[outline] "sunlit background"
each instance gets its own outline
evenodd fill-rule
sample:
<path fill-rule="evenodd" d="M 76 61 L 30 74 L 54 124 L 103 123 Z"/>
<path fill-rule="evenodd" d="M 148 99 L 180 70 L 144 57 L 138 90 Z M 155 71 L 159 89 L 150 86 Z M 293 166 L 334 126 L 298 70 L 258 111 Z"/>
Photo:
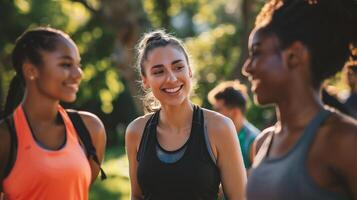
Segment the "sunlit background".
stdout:
<path fill-rule="evenodd" d="M 0 0 L 0 106 L 4 104 L 9 83 L 14 74 L 12 69 L 10 56 L 15 40 L 22 32 L 28 28 L 39 26 L 49 26 L 60 29 L 70 34 L 78 46 L 81 54 L 84 76 L 76 103 L 64 106 L 89 111 L 98 115 L 103 121 L 106 127 L 108 136 L 108 147 L 104 167 L 108 174 L 108 180 L 102 182 L 98 180 L 91 189 L 90 199 L 129 199 L 130 186 L 128 179 L 128 162 L 125 156 L 124 143 L 124 131 L 129 122 L 143 113 L 140 98 L 140 86 L 137 72 L 135 68 L 135 47 L 136 43 L 143 33 L 157 28 L 164 29 L 183 40 L 189 50 L 195 79 L 193 101 L 201 106 L 211 108 L 205 95 L 220 81 L 232 79 L 238 79 L 246 85 L 247 81 L 241 76 L 241 68 L 247 55 L 247 38 L 257 12 L 264 2 L 260 0 L 89 0 Z M 249 102 L 247 118 L 261 129 L 266 127 L 274 122 L 274 111 L 271 107 L 259 108 Z M 343 99 L 345 87 L 338 75 L 328 82 L 330 91 L 340 94 Z"/>

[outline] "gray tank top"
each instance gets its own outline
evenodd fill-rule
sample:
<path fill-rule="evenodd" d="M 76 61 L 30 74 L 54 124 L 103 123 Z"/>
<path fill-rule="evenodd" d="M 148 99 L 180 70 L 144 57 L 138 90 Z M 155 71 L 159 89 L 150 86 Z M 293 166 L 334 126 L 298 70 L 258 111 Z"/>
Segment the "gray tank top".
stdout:
<path fill-rule="evenodd" d="M 306 164 L 307 156 L 311 145 L 318 129 L 322 123 L 330 114 L 330 112 L 326 110 L 321 110 L 306 127 L 303 133 L 295 145 L 284 155 L 278 158 L 269 158 L 267 157 L 273 136 L 273 133 L 266 139 L 257 155 L 257 160 L 262 160 L 258 166 L 254 163 L 252 172 L 248 179 L 247 190 L 247 199 L 250 200 L 337 200 L 348 199 L 347 197 L 337 193 L 326 190 L 317 185 L 316 183 L 309 174 Z"/>

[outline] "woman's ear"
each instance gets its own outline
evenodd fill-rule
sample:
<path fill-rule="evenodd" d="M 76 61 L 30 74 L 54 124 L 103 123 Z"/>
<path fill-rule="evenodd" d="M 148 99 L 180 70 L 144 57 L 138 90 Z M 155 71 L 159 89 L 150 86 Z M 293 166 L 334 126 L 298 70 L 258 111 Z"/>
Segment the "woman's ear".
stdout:
<path fill-rule="evenodd" d="M 309 56 L 308 52 L 309 52 L 307 48 L 303 43 L 299 41 L 295 41 L 285 50 L 286 58 L 288 67 L 293 69 L 303 65 L 304 66 L 309 63 Z"/>
<path fill-rule="evenodd" d="M 23 71 L 24 79 L 26 80 L 30 80 L 30 81 L 34 80 L 38 77 L 39 71 L 38 73 L 38 68 L 31 63 L 29 62 L 24 62 L 22 69 Z"/>
<path fill-rule="evenodd" d="M 147 77 L 143 75 L 141 75 L 142 84 L 144 88 L 145 89 L 149 89 L 150 87 L 148 83 Z"/>
<path fill-rule="evenodd" d="M 191 67 L 189 67 L 189 77 L 192 78 L 193 77 L 193 73 L 192 72 Z"/>

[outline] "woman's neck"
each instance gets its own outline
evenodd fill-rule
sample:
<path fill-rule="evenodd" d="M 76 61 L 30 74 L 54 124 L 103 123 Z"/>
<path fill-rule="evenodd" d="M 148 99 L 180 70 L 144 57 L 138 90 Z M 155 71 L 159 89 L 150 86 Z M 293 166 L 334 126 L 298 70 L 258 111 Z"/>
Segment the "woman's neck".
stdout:
<path fill-rule="evenodd" d="M 193 114 L 193 107 L 192 103 L 188 100 L 186 101 L 185 101 L 181 104 L 177 106 L 163 106 L 161 107 L 159 124 L 160 124 L 160 126 L 166 127 L 170 129 L 178 129 L 176 130 L 184 129 L 190 126 L 191 126 L 192 122 Z"/>
<path fill-rule="evenodd" d="M 23 108 L 26 113 L 27 117 L 33 122 L 38 122 L 51 124 L 49 123 L 56 123 L 56 120 L 58 115 L 58 111 L 59 101 L 56 101 L 48 99 L 41 98 L 37 98 L 33 95 L 26 95 L 26 93 L 24 99 L 22 103 Z"/>
<path fill-rule="evenodd" d="M 310 91 L 306 90 L 301 93 L 296 93 L 285 99 L 277 104 L 276 109 L 278 124 L 281 128 L 281 132 L 293 132 L 293 130 L 299 130 L 305 127 L 313 118 L 323 107 L 322 101 L 320 97 L 320 92 L 311 89 Z"/>

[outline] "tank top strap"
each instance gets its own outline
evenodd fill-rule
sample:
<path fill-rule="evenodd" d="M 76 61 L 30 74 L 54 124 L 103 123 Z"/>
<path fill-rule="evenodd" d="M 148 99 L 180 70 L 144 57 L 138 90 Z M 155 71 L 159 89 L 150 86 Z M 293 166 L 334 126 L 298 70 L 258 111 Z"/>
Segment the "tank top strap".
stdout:
<path fill-rule="evenodd" d="M 198 105 L 193 105 L 193 113 L 194 111 L 193 116 L 193 124 L 201 126 L 204 124 L 204 120 L 203 111 Z"/>
<path fill-rule="evenodd" d="M 78 136 L 78 135 L 74 126 L 74 125 L 71 120 L 67 113 L 63 107 L 59 105 L 58 107 L 58 111 L 63 121 L 66 131 L 66 136 L 68 137 L 67 139 L 67 143 L 73 143 L 73 142 L 77 143 L 79 141 Z"/>
<path fill-rule="evenodd" d="M 298 148 L 299 153 L 298 151 L 297 153 L 301 155 L 299 156 L 297 157 L 304 160 L 305 160 L 309 150 L 312 144 L 317 133 L 319 128 L 328 117 L 330 116 L 331 112 L 325 109 L 321 109 L 315 116 L 305 128 L 303 133 L 296 146 L 294 147 Z"/>
<path fill-rule="evenodd" d="M 155 136 L 156 138 L 155 132 L 156 134 L 156 129 L 158 122 L 159 118 L 159 114 L 160 110 L 159 110 L 152 114 L 146 123 L 140 143 L 137 155 L 137 161 L 139 162 L 147 151 L 147 148 L 154 145 L 147 144 L 150 142 L 155 141 Z"/>
<path fill-rule="evenodd" d="M 19 148 L 26 146 L 26 147 L 30 145 L 35 142 L 36 142 L 33 135 L 32 136 L 32 131 L 28 122 L 24 111 L 22 105 L 19 105 L 14 112 L 14 123 L 16 131 L 17 138 L 21 138 L 21 140 L 18 140 L 18 144 Z M 62 119 L 66 130 L 66 146 L 74 144 L 76 144 L 78 141 L 77 135 L 74 127 L 69 117 L 63 108 L 59 104 L 58 109 L 58 111 L 61 116 Z"/>
<path fill-rule="evenodd" d="M 272 143 L 273 135 L 274 134 L 271 130 L 268 134 L 267 138 L 265 139 L 256 155 L 252 164 L 253 169 L 254 168 L 258 167 L 258 164 L 259 166 L 261 162 L 265 160 L 270 149 Z"/>
<path fill-rule="evenodd" d="M 190 138 L 191 141 L 187 144 L 189 144 L 188 151 L 192 153 L 192 155 L 196 155 L 195 157 L 201 159 L 205 161 L 209 161 L 209 160 L 213 161 L 211 155 L 209 154 L 208 147 L 210 147 L 209 140 L 205 138 L 205 134 L 209 133 L 205 133 L 204 120 L 204 116 L 203 109 L 196 105 L 194 105 L 194 112 L 193 116 L 191 132 L 192 136 Z"/>
<path fill-rule="evenodd" d="M 193 105 L 193 116 L 191 128 L 191 135 L 192 133 L 191 139 L 200 141 L 204 141 L 204 137 L 203 133 L 204 129 L 203 125 L 204 123 L 203 111 L 199 106 L 195 105 Z"/>
<path fill-rule="evenodd" d="M 19 151 L 23 150 L 21 149 L 28 146 L 32 143 L 32 138 L 31 134 L 27 134 L 32 132 L 29 126 L 23 109 L 21 103 L 15 110 L 13 115 L 14 121 L 14 125 L 17 138 L 21 138 L 21 140 L 18 139 L 18 151 Z"/>

